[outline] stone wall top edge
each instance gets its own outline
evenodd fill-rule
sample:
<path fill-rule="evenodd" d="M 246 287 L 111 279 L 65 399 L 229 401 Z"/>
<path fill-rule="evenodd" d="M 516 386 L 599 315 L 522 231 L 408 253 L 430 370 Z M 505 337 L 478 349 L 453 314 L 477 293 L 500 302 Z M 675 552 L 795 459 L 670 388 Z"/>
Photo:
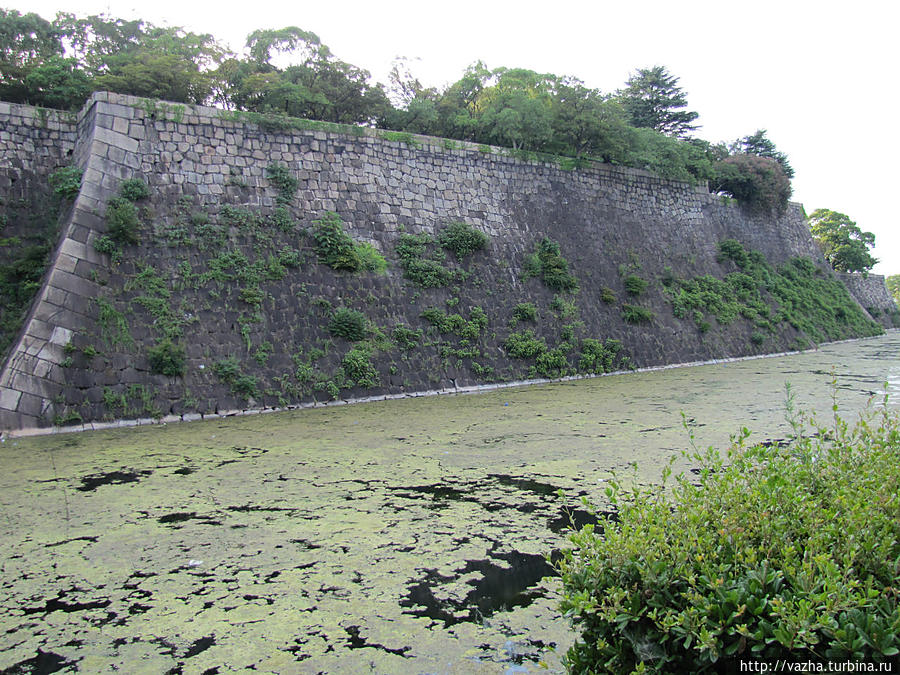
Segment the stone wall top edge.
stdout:
<path fill-rule="evenodd" d="M 25 104 L 5 102 L 0 101 L 0 114 L 18 117 L 31 121 L 36 126 L 45 126 L 47 122 L 52 121 L 73 129 L 81 117 L 82 113 L 35 106 Z"/>
<path fill-rule="evenodd" d="M 536 165 L 548 165 L 560 168 L 553 162 L 539 157 L 535 159 L 518 156 L 509 148 L 431 136 L 366 127 L 357 127 L 335 124 L 335 127 L 347 127 L 346 133 L 335 129 L 312 128 L 308 129 L 293 128 L 270 132 L 297 135 L 323 134 L 333 137 L 372 138 L 382 142 L 404 142 L 384 137 L 384 134 L 401 133 L 419 145 L 445 152 L 452 150 L 460 150 L 513 163 Z M 245 113 L 207 106 L 158 100 L 108 92 L 94 92 L 83 110 L 82 115 L 89 106 L 97 104 L 120 105 L 138 109 L 146 114 L 156 112 L 184 119 L 192 116 L 200 119 L 194 123 L 214 122 L 244 126 L 254 123 L 253 118 Z M 591 160 L 589 166 L 577 169 L 626 177 L 644 178 L 662 183 L 681 186 L 702 195 L 709 194 L 705 183 L 693 184 L 686 181 L 662 177 L 648 170 L 603 163 Z M 446 141 L 453 142 L 453 148 L 445 148 Z M 489 153 L 483 148 L 491 148 Z M 115 112 L 103 110 L 111 114 Z"/>

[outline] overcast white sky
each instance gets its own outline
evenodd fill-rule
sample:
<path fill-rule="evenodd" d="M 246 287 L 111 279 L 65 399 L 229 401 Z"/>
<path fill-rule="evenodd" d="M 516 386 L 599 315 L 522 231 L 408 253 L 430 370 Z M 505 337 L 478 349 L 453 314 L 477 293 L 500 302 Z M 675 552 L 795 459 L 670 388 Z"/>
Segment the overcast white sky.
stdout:
<path fill-rule="evenodd" d="M 730 141 L 764 127 L 779 149 L 787 154 L 796 172 L 793 200 L 803 203 L 808 212 L 825 207 L 848 214 L 862 229 L 876 233 L 877 274 L 900 274 L 900 236 L 896 222 L 897 164 L 900 151 L 895 119 L 898 101 L 896 32 L 900 21 L 900 4 L 881 0 L 834 1 L 758 0 L 753 2 L 645 0 L 630 2 L 559 0 L 545 3 L 461 0 L 439 3 L 406 0 L 395 2 L 253 0 L 241 3 L 162 0 L 138 3 L 133 0 L 37 0 L 0 2 L 7 8 L 35 12 L 49 20 L 60 10 L 82 16 L 98 13 L 210 33 L 235 50 L 240 50 L 249 31 L 294 25 L 316 33 L 337 57 L 372 72 L 374 79 L 386 83 L 392 60 L 397 56 L 421 59 L 412 69 L 427 87 L 458 80 L 466 66 L 480 59 L 489 67 L 510 66 L 579 77 L 589 85 L 609 92 L 619 88 L 636 68 L 665 65 L 688 94 L 689 108 L 700 113 L 698 136 L 711 141 Z"/>

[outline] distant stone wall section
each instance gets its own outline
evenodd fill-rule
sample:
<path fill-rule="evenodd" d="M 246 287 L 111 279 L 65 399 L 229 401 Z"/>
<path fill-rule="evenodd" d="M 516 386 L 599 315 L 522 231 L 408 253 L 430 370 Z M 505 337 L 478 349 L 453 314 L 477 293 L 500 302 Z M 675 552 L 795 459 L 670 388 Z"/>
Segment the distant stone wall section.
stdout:
<path fill-rule="evenodd" d="M 11 176 L 17 180 L 22 173 L 32 173 L 44 176 L 57 167 L 70 164 L 76 140 L 76 127 L 78 118 L 75 114 L 4 102 L 0 102 L 0 168 L 7 176 L 10 169 L 18 171 Z"/>
<path fill-rule="evenodd" d="M 894 326 L 891 316 L 898 314 L 898 308 L 895 303 L 887 288 L 884 276 L 872 274 L 865 275 L 859 274 L 840 274 L 841 278 L 853 296 L 870 314 L 873 318 L 889 328 Z"/>
<path fill-rule="evenodd" d="M 43 231 L 35 232 L 36 225 L 44 225 L 51 211 L 47 177 L 54 169 L 71 164 L 76 138 L 76 118 L 74 114 L 0 102 L 0 196 L 0 234 L 4 239 L 17 238 L 26 241 L 43 236 Z M 0 262 L 7 263 L 16 253 L 13 247 L 1 247 Z"/>
<path fill-rule="evenodd" d="M 21 335 L 0 376 L 0 429 L 45 426 L 77 399 L 90 411 L 85 419 L 100 419 L 106 387 L 150 384 L 172 403 L 164 413 L 182 414 L 177 404 L 188 385 L 202 399 L 196 410 L 213 413 L 243 405 L 209 371 L 210 359 L 243 351 L 234 312 L 224 309 L 196 310 L 201 326 L 188 342 L 189 383 L 150 374 L 145 353 L 153 338 L 150 329 L 135 328 L 136 356 L 115 355 L 101 367 L 67 368 L 66 344 L 96 326 L 101 283 L 122 284 L 133 270 L 126 264 L 114 271 L 92 245 L 106 230 L 102 212 L 123 179 L 141 175 L 150 185 L 157 228 L 170 223 L 175 204 L 184 197 L 215 218 L 224 203 L 272 210 L 277 194 L 265 175 L 270 162 L 283 163 L 300 182 L 290 213 L 305 226 L 328 210 L 339 213 L 353 237 L 370 242 L 388 255 L 400 232 L 434 232 L 450 221 L 463 221 L 491 235 L 490 265 L 484 269 L 485 289 L 472 289 L 470 301 L 484 307 L 498 323 L 510 314 L 509 301 L 524 287 L 513 267 L 546 234 L 559 240 L 581 284 L 582 319 L 595 334 L 626 340 L 635 365 L 650 366 L 748 354 L 748 331 L 701 340 L 670 318 L 638 331 L 623 324 L 617 308 L 605 308 L 599 300 L 602 287 L 621 289 L 621 267 L 638 264 L 648 279 L 657 279 L 669 268 L 690 277 L 717 268 L 715 243 L 733 237 L 778 263 L 798 255 L 822 259 L 811 239 L 800 206 L 793 203 L 780 218 L 755 216 L 708 193 L 705 187 L 660 178 L 645 171 L 599 164 L 569 172 L 550 162 L 526 161 L 502 149 L 405 134 L 392 136 L 366 128 L 347 133 L 317 129 L 268 130 L 218 109 L 157 102 L 97 92 L 77 118 L 43 134 L 19 107 L 2 104 L 10 116 L 5 148 L 24 168 L 27 153 L 17 151 L 17 140 L 35 131 L 32 143 L 44 171 L 63 162 L 85 168 L 81 191 L 67 215 L 48 276 Z M 450 300 L 449 290 L 408 295 L 396 268 L 385 277 L 345 278 L 311 264 L 304 284 L 322 297 L 364 308 L 371 297 L 379 299 L 369 314 L 385 322 L 415 322 L 423 308 Z M 321 319 L 309 319 L 310 308 L 295 284 L 272 289 L 270 316 L 284 315 L 283 324 L 265 323 L 276 349 L 269 366 L 272 375 L 291 366 L 290 347 L 320 331 Z M 385 376 L 383 395 L 476 384 L 465 372 L 434 381 L 433 361 L 411 362 L 417 374 L 402 382 Z M 174 270 L 180 261 L 165 247 L 142 251 L 162 270 Z M 654 301 L 658 316 L 668 306 L 660 297 Z M 42 147 L 59 141 L 53 152 Z"/>

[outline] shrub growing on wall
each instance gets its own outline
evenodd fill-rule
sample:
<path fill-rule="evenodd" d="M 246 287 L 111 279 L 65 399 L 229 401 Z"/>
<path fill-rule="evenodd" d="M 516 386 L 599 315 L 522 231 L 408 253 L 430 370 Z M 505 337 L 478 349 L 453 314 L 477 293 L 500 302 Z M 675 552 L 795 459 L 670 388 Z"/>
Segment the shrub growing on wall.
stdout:
<path fill-rule="evenodd" d="M 315 242 L 315 249 L 320 261 L 334 269 L 352 272 L 362 270 L 381 273 L 386 270 L 387 264 L 380 252 L 371 244 L 364 242 L 357 243 L 343 230 L 343 222 L 339 215 L 333 212 L 328 212 L 313 223 L 312 236 Z"/>
<path fill-rule="evenodd" d="M 476 251 L 484 248 L 488 242 L 488 236 L 482 232 L 463 222 L 452 222 L 438 235 L 438 241 L 442 247 L 454 253 L 459 261 Z"/>
<path fill-rule="evenodd" d="M 150 192 L 149 188 L 143 180 L 139 178 L 132 178 L 123 181 L 119 189 L 119 195 L 125 199 L 134 202 L 146 199 L 150 196 Z"/>
<path fill-rule="evenodd" d="M 113 197 L 108 201 L 105 218 L 108 230 L 108 236 L 115 242 L 122 245 L 138 243 L 139 216 L 137 208 L 133 202 L 122 197 Z"/>
<path fill-rule="evenodd" d="M 777 161 L 771 158 L 742 154 L 728 157 L 715 165 L 716 175 L 711 184 L 715 191 L 728 193 L 754 210 L 769 213 L 773 212 L 782 213 L 786 207 L 791 194 L 790 181 Z"/>
<path fill-rule="evenodd" d="M 642 294 L 646 289 L 648 285 L 648 282 L 639 276 L 631 274 L 627 276 L 623 280 L 626 292 L 631 295 L 637 296 Z"/>
<path fill-rule="evenodd" d="M 354 346 L 343 358 L 341 364 L 345 377 L 349 380 L 346 385 L 367 388 L 376 387 L 379 383 L 379 374 L 371 362 L 372 350 L 368 345 L 363 344 Z"/>
<path fill-rule="evenodd" d="M 172 377 L 180 376 L 184 374 L 185 370 L 186 356 L 184 347 L 174 343 L 169 339 L 164 339 L 148 349 L 147 355 L 152 372 Z"/>
<path fill-rule="evenodd" d="M 552 290 L 564 292 L 574 292 L 578 290 L 578 282 L 568 269 L 568 261 L 562 256 L 559 244 L 550 238 L 544 237 L 537 245 L 535 252 L 526 256 L 523 266 L 523 275 L 525 279 L 537 275 Z"/>
<path fill-rule="evenodd" d="M 62 199 L 72 200 L 77 196 L 80 190 L 83 173 L 82 169 L 74 166 L 60 168 L 50 174 L 48 181 L 55 194 L 59 195 Z"/>
<path fill-rule="evenodd" d="M 529 321 L 534 322 L 537 318 L 537 308 L 533 303 L 529 302 L 517 304 L 513 309 L 513 318 L 517 321 Z"/>
<path fill-rule="evenodd" d="M 366 331 L 366 317 L 362 312 L 344 307 L 340 307 L 334 312 L 328 326 L 329 332 L 336 337 L 341 337 L 352 342 L 361 340 L 365 337 Z"/>
<path fill-rule="evenodd" d="M 446 255 L 440 250 L 431 250 L 435 242 L 433 238 L 426 234 L 413 235 L 409 234 L 403 234 L 398 238 L 395 250 L 399 259 L 399 263 L 405 278 L 420 286 L 427 288 L 433 288 L 445 286 L 458 278 L 457 274 L 445 266 Z"/>
<path fill-rule="evenodd" d="M 343 230 L 342 220 L 337 213 L 328 212 L 313 223 L 312 236 L 315 242 L 315 249 L 320 261 L 334 269 L 352 271 L 359 269 L 360 263 L 359 259 L 355 252 L 353 239 Z"/>

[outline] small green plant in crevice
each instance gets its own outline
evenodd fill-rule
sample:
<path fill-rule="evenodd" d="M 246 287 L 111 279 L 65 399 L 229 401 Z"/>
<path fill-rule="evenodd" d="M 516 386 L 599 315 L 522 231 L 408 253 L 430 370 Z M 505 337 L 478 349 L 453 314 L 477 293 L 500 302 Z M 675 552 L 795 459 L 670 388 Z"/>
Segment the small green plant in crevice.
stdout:
<path fill-rule="evenodd" d="M 269 341 L 263 341 L 253 353 L 253 359 L 261 366 L 265 366 L 274 349 L 273 344 Z"/>
<path fill-rule="evenodd" d="M 483 249 L 487 246 L 489 239 L 486 234 L 463 222 L 452 222 L 439 233 L 437 241 L 442 247 L 452 252 L 458 260 L 462 260 L 476 251 Z"/>
<path fill-rule="evenodd" d="M 212 364 L 212 370 L 222 381 L 229 385 L 233 394 L 249 398 L 255 398 L 259 396 L 258 381 L 255 376 L 247 375 L 242 372 L 238 360 L 234 357 L 227 357 Z"/>
<path fill-rule="evenodd" d="M 109 346 L 114 348 L 119 346 L 129 349 L 135 348 L 135 343 L 130 333 L 125 315 L 116 309 L 108 299 L 99 297 L 93 300 L 98 308 L 98 323 L 101 337 Z"/>
<path fill-rule="evenodd" d="M 642 307 L 628 304 L 624 304 L 622 308 L 622 317 L 625 322 L 631 324 L 650 323 L 654 318 L 654 313 L 649 309 Z"/>
<path fill-rule="evenodd" d="M 261 218 L 257 213 L 249 209 L 240 207 L 236 207 L 229 204 L 223 204 L 219 211 L 219 219 L 224 226 L 231 227 L 253 232 L 259 229 L 262 223 Z"/>
<path fill-rule="evenodd" d="M 488 316 L 480 306 L 473 306 L 469 312 L 469 318 L 465 319 L 460 313 L 449 314 L 439 309 L 433 307 L 425 309 L 421 314 L 422 318 L 435 326 L 440 333 L 451 333 L 468 340 L 477 340 L 488 326 Z"/>
<path fill-rule="evenodd" d="M 107 203 L 105 218 L 109 238 L 117 245 L 132 245 L 139 243 L 139 232 L 140 222 L 138 209 L 133 202 L 122 197 L 112 197 Z"/>
<path fill-rule="evenodd" d="M 301 385 L 307 385 L 317 380 L 316 376 L 321 374 L 316 365 L 317 361 L 325 356 L 326 351 L 318 347 L 310 349 L 308 354 L 305 359 L 302 349 L 291 357 L 295 367 L 294 376 Z"/>
<path fill-rule="evenodd" d="M 514 320 L 518 322 L 533 322 L 537 320 L 537 308 L 533 303 L 529 302 L 517 304 L 513 309 L 512 315 Z"/>
<path fill-rule="evenodd" d="M 422 331 L 418 329 L 414 330 L 404 325 L 395 325 L 392 331 L 391 337 L 395 344 L 402 349 L 407 350 L 411 350 L 417 347 L 422 337 Z"/>
<path fill-rule="evenodd" d="M 608 304 L 613 304 L 617 302 L 617 297 L 614 290 L 606 286 L 602 286 L 600 293 L 600 299 L 603 303 Z"/>
<path fill-rule="evenodd" d="M 212 371 L 223 381 L 227 383 L 233 382 L 241 372 L 239 361 L 234 357 L 227 357 L 212 364 Z"/>
<path fill-rule="evenodd" d="M 150 190 L 146 183 L 140 178 L 131 178 L 123 181 L 119 187 L 119 196 L 131 202 L 141 201 L 150 197 Z"/>
<path fill-rule="evenodd" d="M 283 206 L 277 206 L 268 217 L 268 221 L 273 227 L 286 233 L 290 233 L 294 229 L 295 224 L 289 210 Z"/>
<path fill-rule="evenodd" d="M 257 308 L 261 306 L 267 295 L 257 286 L 250 286 L 239 289 L 238 297 L 241 301 L 253 307 Z"/>
<path fill-rule="evenodd" d="M 70 426 L 83 423 L 83 419 L 80 413 L 76 410 L 67 409 L 62 413 L 56 414 L 53 419 L 53 425 L 59 427 L 66 426 Z"/>
<path fill-rule="evenodd" d="M 636 296 L 642 295 L 647 288 L 648 283 L 645 279 L 633 274 L 629 274 L 622 280 L 626 291 L 629 295 Z"/>
<path fill-rule="evenodd" d="M 365 338 L 367 330 L 367 320 L 365 316 L 362 312 L 345 307 L 339 307 L 332 315 L 328 325 L 328 330 L 330 334 L 336 337 L 340 337 L 352 342 L 360 341 Z"/>
<path fill-rule="evenodd" d="M 299 268 L 302 263 L 302 257 L 300 251 L 286 247 L 280 250 L 277 255 L 277 260 L 280 265 L 287 268 Z"/>
<path fill-rule="evenodd" d="M 186 363 L 186 354 L 183 346 L 175 343 L 170 338 L 164 338 L 148 349 L 147 354 L 151 369 L 151 372 L 171 377 L 184 376 Z"/>
<path fill-rule="evenodd" d="M 151 265 L 140 265 L 139 272 L 125 283 L 124 291 L 139 290 L 143 292 L 132 299 L 132 303 L 139 305 L 146 309 L 153 319 L 153 325 L 163 337 L 173 341 L 181 336 L 184 321 L 183 316 L 171 308 L 171 291 L 166 282 Z"/>
<path fill-rule="evenodd" d="M 83 174 L 83 170 L 75 166 L 60 167 L 49 175 L 48 181 L 55 194 L 61 198 L 67 200 L 74 200 L 80 191 Z"/>
<path fill-rule="evenodd" d="M 464 277 L 461 271 L 449 269 L 446 265 L 446 257 L 443 251 L 435 248 L 436 243 L 434 238 L 426 234 L 413 235 L 409 234 L 403 234 L 398 238 L 395 248 L 404 277 L 410 281 L 425 288 L 434 288 L 446 286 Z"/>
<path fill-rule="evenodd" d="M 744 269 L 751 262 L 749 254 L 741 243 L 733 239 L 726 239 L 719 242 L 718 247 L 718 254 L 717 258 L 720 263 L 726 260 L 730 260 L 736 264 L 739 268 Z"/>
<path fill-rule="evenodd" d="M 566 376 L 570 371 L 568 359 L 568 350 L 565 346 L 561 345 L 553 349 L 549 349 L 537 356 L 533 370 L 530 374 L 546 378 L 557 378 Z"/>
<path fill-rule="evenodd" d="M 103 403 L 107 410 L 108 417 L 115 417 L 124 415 L 127 405 L 126 393 L 114 391 L 108 387 L 104 387 L 103 392 Z"/>
<path fill-rule="evenodd" d="M 316 381 L 313 388 L 317 391 L 323 391 L 333 400 L 337 400 L 340 396 L 340 386 L 332 379 L 324 379 Z"/>
<path fill-rule="evenodd" d="M 266 170 L 266 178 L 275 186 L 277 191 L 276 202 L 281 205 L 287 205 L 292 202 L 297 189 L 299 185 L 299 181 L 291 172 L 287 166 L 279 163 L 270 163 Z"/>
<path fill-rule="evenodd" d="M 578 314 L 578 308 L 573 299 L 568 299 L 556 294 L 550 304 L 550 308 L 555 312 L 559 319 L 566 320 L 575 318 Z"/>
<path fill-rule="evenodd" d="M 320 261 L 333 269 L 355 271 L 359 267 L 359 262 L 354 250 L 352 238 L 343 230 L 342 221 L 336 213 L 328 212 L 321 218 L 314 221 L 311 233 L 315 243 L 315 249 Z"/>
<path fill-rule="evenodd" d="M 137 384 L 133 384 L 128 386 L 126 393 L 128 404 L 123 414 L 128 417 L 145 416 L 158 419 L 163 416 L 159 407 L 155 402 L 157 394 L 153 388 L 148 386 Z"/>
<path fill-rule="evenodd" d="M 548 237 L 544 237 L 536 246 L 536 250 L 524 258 L 522 278 L 539 277 L 548 288 L 555 291 L 573 293 L 578 290 L 578 284 L 576 279 L 568 269 L 568 261 L 562 256 L 559 244 Z"/>

